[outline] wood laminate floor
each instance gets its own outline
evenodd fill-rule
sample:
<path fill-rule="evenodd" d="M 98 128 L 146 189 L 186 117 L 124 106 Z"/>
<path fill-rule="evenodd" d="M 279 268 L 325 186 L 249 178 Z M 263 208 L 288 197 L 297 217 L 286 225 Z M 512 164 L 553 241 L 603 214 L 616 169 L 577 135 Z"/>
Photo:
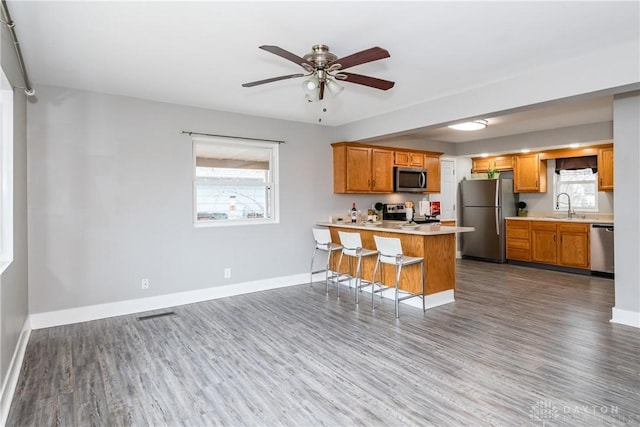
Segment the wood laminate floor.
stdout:
<path fill-rule="evenodd" d="M 456 302 L 426 311 L 402 305 L 400 321 L 394 318 L 393 301 L 387 300 L 373 313 L 367 297 L 355 308 L 352 289 L 337 300 L 334 288 L 327 297 L 322 282 L 175 307 L 175 315 L 139 321 L 134 315 L 32 331 L 7 426 L 163 426 L 313 426 L 317 425 L 338 426 L 473 426 L 640 425 L 640 329 L 609 323 L 614 299 L 613 280 L 507 265 L 458 260 Z"/>

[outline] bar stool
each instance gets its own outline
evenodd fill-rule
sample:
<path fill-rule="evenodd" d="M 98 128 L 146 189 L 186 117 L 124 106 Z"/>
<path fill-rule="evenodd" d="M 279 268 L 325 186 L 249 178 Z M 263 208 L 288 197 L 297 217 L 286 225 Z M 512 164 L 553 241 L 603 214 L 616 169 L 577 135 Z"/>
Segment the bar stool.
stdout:
<path fill-rule="evenodd" d="M 357 260 L 355 276 L 351 275 L 351 261 L 349 264 L 349 275 L 351 279 L 355 278 L 355 288 L 356 292 L 355 299 L 357 305 L 359 302 L 359 292 L 362 287 L 370 286 L 372 282 L 368 284 L 362 285 L 361 272 L 361 264 L 362 258 L 378 254 L 378 251 L 361 247 L 362 243 L 360 233 L 354 232 L 348 232 L 338 231 L 339 236 L 342 247 L 342 251 L 338 263 L 338 274 L 340 274 L 342 260 L 344 255 L 349 256 L 350 261 L 354 258 Z M 337 286 L 339 298 L 339 285 L 340 280 L 338 280 Z"/>
<path fill-rule="evenodd" d="M 332 280 L 338 273 L 331 272 L 330 267 L 333 252 L 343 249 L 341 245 L 332 242 L 329 229 L 323 228 L 314 228 L 312 229 L 315 241 L 315 245 L 311 259 L 310 278 L 310 285 L 312 285 L 313 279 L 313 274 L 325 272 L 326 276 L 325 280 L 326 284 L 326 292 L 328 295 L 329 287 L 329 277 L 330 271 Z M 327 264 L 325 269 L 313 271 L 315 258 L 317 250 L 321 250 L 327 252 Z"/>
<path fill-rule="evenodd" d="M 422 297 L 423 312 L 426 311 L 424 295 L 424 259 L 421 257 L 412 257 L 403 255 L 400 238 L 394 238 L 382 237 L 374 235 L 374 239 L 378 252 L 379 252 L 373 274 L 374 285 L 372 287 L 372 309 L 375 309 L 374 297 L 376 292 L 381 292 L 392 287 L 390 286 L 384 286 L 382 282 L 382 271 L 380 265 L 381 263 L 395 266 L 396 271 L 395 292 L 395 316 L 399 319 L 399 302 L 406 299 L 416 297 Z M 420 264 L 421 270 L 421 294 L 407 292 L 409 294 L 400 298 L 399 294 L 399 286 L 402 268 L 406 265 Z M 380 269 L 380 282 L 374 282 L 378 269 Z M 379 289 L 375 290 L 375 284 L 379 285 Z"/>

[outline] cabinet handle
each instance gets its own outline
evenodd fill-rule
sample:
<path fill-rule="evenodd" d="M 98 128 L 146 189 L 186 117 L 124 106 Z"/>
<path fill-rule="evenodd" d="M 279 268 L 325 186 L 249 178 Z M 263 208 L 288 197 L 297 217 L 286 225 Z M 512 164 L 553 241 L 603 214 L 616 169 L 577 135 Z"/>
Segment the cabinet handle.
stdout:
<path fill-rule="evenodd" d="M 599 183 L 600 181 L 600 186 L 602 186 L 602 178 L 600 178 Z"/>
<path fill-rule="evenodd" d="M 371 180 L 368 180 L 368 187 L 371 188 Z"/>
<path fill-rule="evenodd" d="M 556 242 L 556 236 L 554 233 L 553 237 L 553 241 Z"/>
<path fill-rule="evenodd" d="M 372 182 L 372 188 L 375 188 L 376 182 L 374 179 Z"/>

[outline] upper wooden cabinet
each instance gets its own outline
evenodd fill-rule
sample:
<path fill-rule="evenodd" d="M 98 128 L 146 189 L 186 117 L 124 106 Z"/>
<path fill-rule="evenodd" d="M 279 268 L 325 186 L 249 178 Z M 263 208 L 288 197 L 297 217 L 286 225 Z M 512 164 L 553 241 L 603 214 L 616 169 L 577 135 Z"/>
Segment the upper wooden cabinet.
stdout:
<path fill-rule="evenodd" d="M 333 146 L 334 186 L 334 193 L 393 193 L 393 170 L 394 152 L 389 150 L 355 145 L 342 145 Z"/>
<path fill-rule="evenodd" d="M 514 192 L 518 193 L 527 192 L 547 192 L 547 168 L 546 161 L 540 159 L 539 154 L 528 154 L 526 155 L 519 155 L 514 157 Z"/>
<path fill-rule="evenodd" d="M 440 193 L 441 189 L 441 165 L 439 156 L 424 155 L 424 166 L 427 171 L 427 184 L 426 193 Z"/>
<path fill-rule="evenodd" d="M 423 167 L 424 167 L 424 157 L 423 153 L 399 151 L 395 151 L 394 156 L 394 162 L 395 166 Z"/>
<path fill-rule="evenodd" d="M 614 187 L 614 152 L 613 147 L 608 147 L 606 148 L 602 148 L 598 150 L 598 191 L 613 191 Z"/>
<path fill-rule="evenodd" d="M 481 158 L 473 158 L 472 171 L 474 173 L 480 173 L 487 172 L 494 169 L 500 171 L 512 170 L 514 168 L 513 163 L 513 156 L 509 155 L 501 156 Z"/>
<path fill-rule="evenodd" d="M 392 193 L 394 189 L 393 176 L 393 169 L 398 160 L 408 162 L 399 166 L 423 167 L 427 169 L 427 192 L 440 192 L 440 164 L 439 157 L 440 153 L 402 150 L 397 151 L 393 148 L 345 142 L 333 143 L 333 163 L 334 193 Z M 420 160 L 415 160 L 417 155 Z"/>

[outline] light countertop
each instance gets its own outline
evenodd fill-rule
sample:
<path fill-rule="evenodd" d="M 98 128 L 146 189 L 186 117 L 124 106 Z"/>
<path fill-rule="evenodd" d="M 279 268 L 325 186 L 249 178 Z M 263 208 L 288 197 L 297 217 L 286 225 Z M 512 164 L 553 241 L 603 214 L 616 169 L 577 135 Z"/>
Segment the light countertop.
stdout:
<path fill-rule="evenodd" d="M 406 229 L 400 228 L 404 221 L 383 221 L 378 225 L 364 225 L 364 223 L 358 223 L 354 224 L 350 223 L 341 223 L 319 222 L 316 224 L 320 226 L 332 227 L 349 228 L 361 230 L 381 231 L 407 234 L 422 235 L 437 235 L 461 233 L 475 231 L 475 228 L 471 227 L 444 226 L 437 223 L 425 224 L 419 224 L 414 228 Z"/>
<path fill-rule="evenodd" d="M 614 224 L 613 217 L 609 215 L 597 216 L 593 216 L 576 214 L 569 220 L 566 215 L 555 216 L 551 215 L 547 216 L 538 216 L 532 215 L 524 217 L 519 216 L 513 217 L 506 217 L 506 219 L 512 220 L 535 221 L 569 222 L 581 223 L 600 224 Z"/>

